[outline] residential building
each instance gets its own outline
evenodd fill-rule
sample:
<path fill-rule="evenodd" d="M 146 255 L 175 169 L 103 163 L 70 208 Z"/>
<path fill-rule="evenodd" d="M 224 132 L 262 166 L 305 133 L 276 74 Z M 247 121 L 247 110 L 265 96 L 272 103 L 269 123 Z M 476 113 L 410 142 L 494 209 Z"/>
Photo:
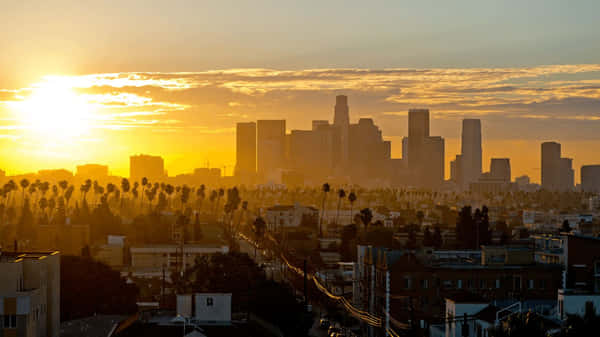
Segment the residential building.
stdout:
<path fill-rule="evenodd" d="M 301 225 L 303 218 L 308 217 L 315 219 L 318 219 L 319 213 L 318 209 L 311 206 L 303 206 L 297 203 L 293 205 L 277 205 L 267 208 L 265 219 L 270 230 L 276 230 L 285 227 L 297 227 Z"/>
<path fill-rule="evenodd" d="M 60 255 L 58 251 L 48 252 L 12 252 L 0 251 L 0 336 L 49 337 L 58 337 L 60 332 Z"/>

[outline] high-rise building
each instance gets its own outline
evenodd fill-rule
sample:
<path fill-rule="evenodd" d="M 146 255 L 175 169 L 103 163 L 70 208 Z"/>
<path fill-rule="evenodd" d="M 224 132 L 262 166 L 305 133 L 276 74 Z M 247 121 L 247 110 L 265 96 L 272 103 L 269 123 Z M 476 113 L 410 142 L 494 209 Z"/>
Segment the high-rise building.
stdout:
<path fill-rule="evenodd" d="M 13 252 L 3 251 L 0 255 L 0 301 L 1 305 L 0 310 L 0 336 L 40 336 L 58 337 L 60 333 L 60 256 L 59 251 L 49 252 Z M 73 291 L 71 288 L 65 291 Z"/>
<path fill-rule="evenodd" d="M 460 181 L 463 187 L 468 187 L 470 183 L 477 181 L 481 175 L 482 171 L 482 157 L 481 134 L 481 123 L 479 119 L 464 119 L 462 123 L 461 148 L 461 169 L 460 173 L 461 177 Z"/>
<path fill-rule="evenodd" d="M 558 142 L 544 142 L 541 146 L 541 180 L 542 188 L 549 190 L 558 190 L 560 185 L 560 177 L 559 172 L 560 168 L 561 146 Z"/>
<path fill-rule="evenodd" d="M 276 182 L 280 182 L 281 178 L 281 171 L 285 168 L 286 120 L 259 120 L 257 123 L 257 166 L 259 175 L 267 181 Z"/>
<path fill-rule="evenodd" d="M 152 183 L 156 182 L 160 182 L 166 178 L 164 167 L 164 162 L 163 158 L 159 156 L 154 156 L 141 154 L 139 155 L 135 155 L 130 157 L 130 179 L 135 182 L 135 181 L 139 182 L 145 177 Z"/>
<path fill-rule="evenodd" d="M 445 167 L 444 163 L 445 157 L 445 143 L 444 138 L 437 136 L 433 137 L 429 137 L 425 138 L 423 146 L 424 154 L 423 158 L 426 164 L 422 166 L 423 168 L 423 176 L 421 180 L 423 186 L 434 189 L 442 185 L 445 177 Z"/>
<path fill-rule="evenodd" d="M 256 173 L 256 122 L 247 122 L 245 123 L 237 123 L 236 128 L 236 162 L 235 175 L 240 176 L 247 177 Z"/>
<path fill-rule="evenodd" d="M 581 186 L 583 191 L 585 192 L 600 193 L 600 165 L 586 165 L 581 167 Z"/>
<path fill-rule="evenodd" d="M 409 134 L 407 139 L 403 141 L 403 158 L 406 156 L 410 173 L 412 177 L 412 183 L 416 186 L 435 188 L 440 186 L 444 179 L 444 139 L 441 137 L 430 137 L 430 130 L 429 109 L 409 109 Z M 404 148 L 408 148 L 405 153 Z"/>
<path fill-rule="evenodd" d="M 334 109 L 334 118 L 333 125 L 338 129 L 339 135 L 339 155 L 334 164 L 340 168 L 344 168 L 348 164 L 349 154 L 349 127 L 350 123 L 349 118 L 349 109 L 348 105 L 347 96 L 343 95 L 338 95 L 336 98 L 336 103 Z"/>
<path fill-rule="evenodd" d="M 492 158 L 490 165 L 490 177 L 496 180 L 500 180 L 507 183 L 511 182 L 511 175 L 510 158 Z"/>
<path fill-rule="evenodd" d="M 572 167 L 572 158 L 560 158 L 559 173 L 559 183 L 560 181 L 559 190 L 562 191 L 569 191 L 573 189 L 574 185 L 574 171 Z"/>
<path fill-rule="evenodd" d="M 416 174 L 421 170 L 424 163 L 422 157 L 424 153 L 423 148 L 424 141 L 426 137 L 429 137 L 429 129 L 430 125 L 429 120 L 429 109 L 409 109 L 409 123 L 408 138 L 407 142 L 408 148 L 407 154 L 409 159 L 408 162 L 409 169 Z"/>

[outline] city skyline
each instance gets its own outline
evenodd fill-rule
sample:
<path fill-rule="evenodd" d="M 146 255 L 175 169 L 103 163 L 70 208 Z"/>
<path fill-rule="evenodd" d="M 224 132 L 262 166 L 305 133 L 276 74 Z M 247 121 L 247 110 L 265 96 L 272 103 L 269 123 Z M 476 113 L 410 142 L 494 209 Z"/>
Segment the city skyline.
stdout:
<path fill-rule="evenodd" d="M 539 168 L 535 167 L 523 170 L 523 165 L 519 165 L 519 159 L 523 159 L 525 157 L 530 157 L 530 164 L 535 160 L 528 154 L 519 156 L 517 152 L 510 152 L 510 146 L 503 146 L 503 143 L 514 141 L 521 142 L 529 142 L 539 147 L 539 144 L 545 141 L 527 140 L 519 139 L 511 140 L 493 139 L 486 141 L 487 133 L 484 137 L 476 136 L 483 138 L 482 143 L 483 162 L 482 172 L 487 170 L 489 160 L 498 157 L 505 157 L 514 158 L 513 161 L 513 175 L 515 178 L 522 175 L 527 175 L 531 178 L 532 182 L 541 182 L 541 167 L 538 159 L 538 164 Z M 189 166 L 186 168 L 176 168 L 171 171 L 172 165 L 167 159 L 165 166 L 165 171 L 173 175 L 188 173 L 199 167 L 216 167 L 223 170 L 223 173 L 230 175 L 234 175 L 235 171 L 235 159 L 236 153 L 234 149 L 235 147 L 235 126 L 232 127 L 234 140 L 231 148 L 226 151 L 231 153 L 228 156 L 235 158 L 230 159 L 233 163 L 228 162 L 227 165 L 222 165 L 218 160 L 210 162 L 213 158 L 205 157 L 204 160 L 197 160 L 200 158 L 192 158 L 192 162 L 198 163 L 196 166 Z M 450 138 L 449 139 L 450 146 L 445 148 L 444 169 L 446 179 L 451 178 L 451 172 L 455 154 L 459 156 L 461 151 L 460 147 L 465 146 L 460 144 L 460 139 Z M 402 143 L 406 140 L 406 136 L 384 136 L 383 140 L 392 143 L 391 152 L 391 158 L 399 158 L 403 157 Z M 580 166 L 595 165 L 594 161 L 590 162 L 585 160 L 587 159 L 579 158 L 574 154 L 569 157 L 573 157 L 575 164 L 573 167 L 575 170 L 576 182 L 579 183 Z M 331 120 L 333 126 L 338 115 L 338 104 L 336 102 L 334 118 L 325 117 L 321 119 L 314 120 L 311 122 L 314 130 L 315 123 L 327 123 Z M 109 163 L 107 165 L 111 167 L 111 174 L 125 176 L 129 176 L 125 173 L 129 170 L 129 167 L 117 166 L 117 169 Z M 127 130 L 129 127 L 123 124 L 119 125 L 118 122 L 114 125 L 107 125 L 100 127 L 103 128 L 117 130 Z M 5 165 L 4 167 L 9 167 L 8 174 L 14 175 L 32 173 L 36 171 L 28 170 L 13 172 L 10 171 L 10 162 L 9 165 Z M 465 123 L 474 122 L 481 124 L 480 119 L 466 118 L 465 119 L 458 121 L 463 124 L 462 131 L 465 127 Z M 101 162 L 93 159 L 90 161 L 75 160 L 75 166 L 88 163 L 96 163 L 107 164 L 106 162 Z M 297 133 L 297 128 L 287 127 L 285 125 L 286 120 L 284 120 L 283 133 L 289 135 L 296 131 Z M 148 151 L 144 153 L 150 153 L 165 158 L 169 158 L 171 154 L 167 152 L 166 154 Z M 434 118 L 438 124 L 450 121 L 442 116 L 440 119 L 438 114 L 438 118 Z M 66 167 L 49 166 L 43 166 L 37 170 L 64 168 Z M 26 130 L 25 126 L 13 128 L 8 127 L 4 130 Z M 582 149 L 567 149 L 567 153 L 580 153 Z M 348 112 L 347 102 L 345 102 L 346 114 L 356 116 L 357 114 L 352 112 Z M 386 127 L 398 128 L 400 126 L 385 124 Z M 169 134 L 173 134 L 177 127 L 175 129 L 164 133 Z M 481 130 L 481 126 L 477 126 L 479 134 L 483 133 Z M 150 121 L 150 129 L 152 129 L 152 124 L 157 121 Z M 71 135 L 67 134 L 65 140 L 69 140 Z M 565 144 L 573 144 L 568 139 Z M 490 148 L 486 148 L 489 143 L 493 143 Z M 510 155 L 517 153 L 516 159 Z M 223 132 L 223 136 L 227 136 L 228 132 Z M 381 128 L 384 135 L 386 128 L 382 128 Z M 36 127 L 32 127 L 33 131 L 37 131 Z M 57 130 L 43 130 L 48 132 Z M 240 122 L 243 123 L 254 123 L 249 121 L 247 122 Z M 410 109 L 405 113 L 409 115 Z M 410 130 L 407 130 L 407 134 L 410 134 Z M 138 151 L 134 153 L 142 153 L 142 151 Z M 586 150 L 592 150 L 594 153 L 594 148 Z M 360 102 L 357 102 L 359 106 L 361 106 Z M 306 120 L 301 124 L 306 124 Z M 320 108 L 316 108 L 316 110 L 321 110 Z M 374 119 L 376 125 L 377 124 L 376 119 Z M 140 124 L 144 124 L 143 120 Z M 5 138 L 11 139 L 9 136 Z M 401 115 L 401 112 L 396 113 Z M 409 124 L 407 119 L 406 124 Z M 185 130 L 185 127 L 180 128 Z M 486 126 L 484 122 L 484 129 Z M 454 152 L 456 148 L 457 153 Z M 344 96 L 338 96 L 339 97 L 346 97 Z M 353 119 L 351 116 L 350 121 Z"/>
<path fill-rule="evenodd" d="M 381 127 L 384 139 L 392 142 L 392 157 L 401 157 L 401 139 L 408 135 L 407 114 L 411 108 L 428 108 L 435 123 L 430 132 L 445 139 L 445 178 L 449 178 L 451 160 L 461 153 L 461 119 L 482 119 L 483 172 L 492 157 L 510 157 L 514 176 L 526 174 L 540 182 L 539 144 L 546 141 L 560 141 L 566 157 L 574 158 L 575 180 L 579 181 L 579 168 L 600 159 L 600 63 L 600 45 L 595 14 L 600 8 L 599 3 L 585 0 L 572 5 L 559 1 L 504 1 L 493 4 L 470 0 L 459 3 L 337 2 L 272 2 L 248 3 L 206 1 L 199 3 L 177 0 L 148 6 L 137 0 L 111 5 L 104 3 L 84 4 L 71 0 L 62 0 L 50 6 L 40 1 L 0 3 L 0 28 L 5 34 L 0 64 L 0 167 L 10 174 L 26 173 L 34 169 L 69 168 L 92 162 L 109 165 L 114 174 L 127 175 L 129 155 L 143 153 L 162 156 L 170 174 L 182 174 L 209 163 L 233 175 L 235 163 L 235 123 L 264 119 L 286 119 L 287 130 L 310 130 L 312 120 L 330 120 L 331 97 L 342 94 L 352 98 L 351 122 L 368 117 Z"/>

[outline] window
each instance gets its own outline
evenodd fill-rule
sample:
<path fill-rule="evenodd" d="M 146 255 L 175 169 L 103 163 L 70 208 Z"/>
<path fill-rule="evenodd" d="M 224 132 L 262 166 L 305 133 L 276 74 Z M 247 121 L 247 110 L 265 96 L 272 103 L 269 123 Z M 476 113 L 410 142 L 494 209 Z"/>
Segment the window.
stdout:
<path fill-rule="evenodd" d="M 16 315 L 4 315 L 4 319 L 3 320 L 4 324 L 4 328 L 16 328 Z"/>
<path fill-rule="evenodd" d="M 404 279 L 405 283 L 405 287 L 406 289 L 410 289 L 411 287 L 411 279 L 408 277 L 407 277 Z"/>
<path fill-rule="evenodd" d="M 530 279 L 528 283 L 528 288 L 530 289 L 534 289 L 534 280 Z"/>
<path fill-rule="evenodd" d="M 495 284 L 496 289 L 499 289 L 501 287 L 501 283 L 499 279 L 496 279 Z"/>
<path fill-rule="evenodd" d="M 480 280 L 480 287 L 481 289 L 485 289 L 486 287 L 486 281 L 484 280 Z"/>
<path fill-rule="evenodd" d="M 206 300 L 206 306 L 213 306 L 214 302 L 213 304 L 213 298 L 209 297 Z"/>
<path fill-rule="evenodd" d="M 467 279 L 467 289 L 473 289 L 473 280 L 469 279 L 468 281 Z"/>
<path fill-rule="evenodd" d="M 544 279 L 540 280 L 539 285 L 540 285 L 540 289 L 546 289 L 546 281 L 547 280 Z"/>
<path fill-rule="evenodd" d="M 515 290 L 521 290 L 521 277 L 519 276 L 514 276 L 513 281 L 514 281 L 513 288 Z"/>
<path fill-rule="evenodd" d="M 421 279 L 421 285 L 420 283 L 421 288 L 426 289 L 428 288 L 428 281 L 427 279 L 423 279 L 422 281 Z"/>
<path fill-rule="evenodd" d="M 596 275 L 600 275 L 600 261 L 595 261 L 594 263 L 594 267 L 595 273 Z"/>
<path fill-rule="evenodd" d="M 458 289 L 462 289 L 462 280 L 457 280 L 457 287 Z"/>

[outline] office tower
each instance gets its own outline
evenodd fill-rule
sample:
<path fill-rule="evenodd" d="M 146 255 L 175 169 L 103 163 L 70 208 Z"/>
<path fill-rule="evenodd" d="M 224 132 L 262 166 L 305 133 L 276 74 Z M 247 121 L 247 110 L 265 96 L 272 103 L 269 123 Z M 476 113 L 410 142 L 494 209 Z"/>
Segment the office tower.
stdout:
<path fill-rule="evenodd" d="M 285 160 L 285 144 L 286 120 L 259 120 L 257 123 L 257 163 L 258 173 L 267 181 L 278 182 L 281 180 L 280 171 L 284 168 Z"/>
<path fill-rule="evenodd" d="M 569 191 L 573 189 L 574 185 L 574 171 L 572 168 L 572 158 L 560 158 L 559 184 L 559 191 Z"/>
<path fill-rule="evenodd" d="M 159 156 L 155 156 L 147 155 L 139 154 L 141 155 L 135 155 L 130 157 L 130 178 L 134 183 L 135 181 L 140 182 L 145 176 L 151 183 L 163 181 L 166 177 L 164 169 L 164 163 L 163 158 Z"/>
<path fill-rule="evenodd" d="M 482 158 L 481 135 L 481 123 L 479 119 L 464 119 L 462 125 L 461 148 L 461 185 L 464 187 L 468 187 L 470 183 L 477 181 L 481 175 L 482 171 Z"/>
<path fill-rule="evenodd" d="M 425 138 L 423 145 L 424 154 L 423 158 L 425 161 L 426 165 L 423 165 L 423 170 L 422 185 L 433 189 L 441 186 L 444 181 L 445 175 L 445 167 L 444 163 L 445 157 L 445 140 L 441 137 L 438 136 L 434 137 L 429 137 Z"/>
<path fill-rule="evenodd" d="M 560 168 L 561 146 L 558 142 L 546 142 L 541 144 L 541 178 L 542 188 L 553 191 L 560 189 Z"/>
<path fill-rule="evenodd" d="M 581 186 L 583 191 L 585 192 L 600 193 L 600 165 L 586 165 L 581 167 Z"/>
<path fill-rule="evenodd" d="M 349 162 L 358 164 L 348 167 L 348 171 L 352 177 L 353 181 L 358 183 L 363 182 L 372 181 L 382 177 L 388 163 L 385 161 L 390 159 L 390 147 L 388 143 L 383 140 L 381 131 L 370 118 L 361 118 L 357 124 L 351 124 L 349 128 L 349 147 L 351 150 L 349 154 Z"/>
<path fill-rule="evenodd" d="M 409 138 L 407 137 L 403 137 L 402 140 L 402 158 L 405 164 L 405 166 L 408 162 L 409 142 Z"/>
<path fill-rule="evenodd" d="M 460 173 L 462 170 L 461 163 L 461 159 L 462 157 L 459 153 L 452 162 L 451 160 L 450 167 L 451 170 L 450 175 L 451 175 L 450 179 L 455 183 L 460 186 L 462 181 L 462 178 Z"/>
<path fill-rule="evenodd" d="M 252 122 L 248 122 L 246 123 L 237 123 L 236 128 L 236 161 L 235 176 L 243 176 L 247 178 L 256 173 L 256 123 Z"/>
<path fill-rule="evenodd" d="M 333 124 L 339 131 L 339 142 L 340 146 L 339 151 L 339 163 L 335 163 L 339 166 L 343 168 L 348 164 L 349 152 L 349 109 L 347 100 L 347 96 L 343 95 L 337 95 L 336 98 L 336 103 L 334 109 L 334 119 Z"/>
<path fill-rule="evenodd" d="M 490 165 L 490 175 L 492 179 L 497 180 L 501 180 L 508 183 L 511 182 L 511 175 L 510 158 L 492 158 Z"/>
<path fill-rule="evenodd" d="M 429 137 L 429 109 L 409 109 L 409 128 L 408 133 L 409 133 L 407 142 L 408 148 L 407 154 L 408 160 L 408 165 L 409 169 L 414 176 L 414 183 L 420 186 L 423 182 L 423 170 L 425 163 L 423 158 L 424 152 L 424 142 L 426 137 Z"/>

